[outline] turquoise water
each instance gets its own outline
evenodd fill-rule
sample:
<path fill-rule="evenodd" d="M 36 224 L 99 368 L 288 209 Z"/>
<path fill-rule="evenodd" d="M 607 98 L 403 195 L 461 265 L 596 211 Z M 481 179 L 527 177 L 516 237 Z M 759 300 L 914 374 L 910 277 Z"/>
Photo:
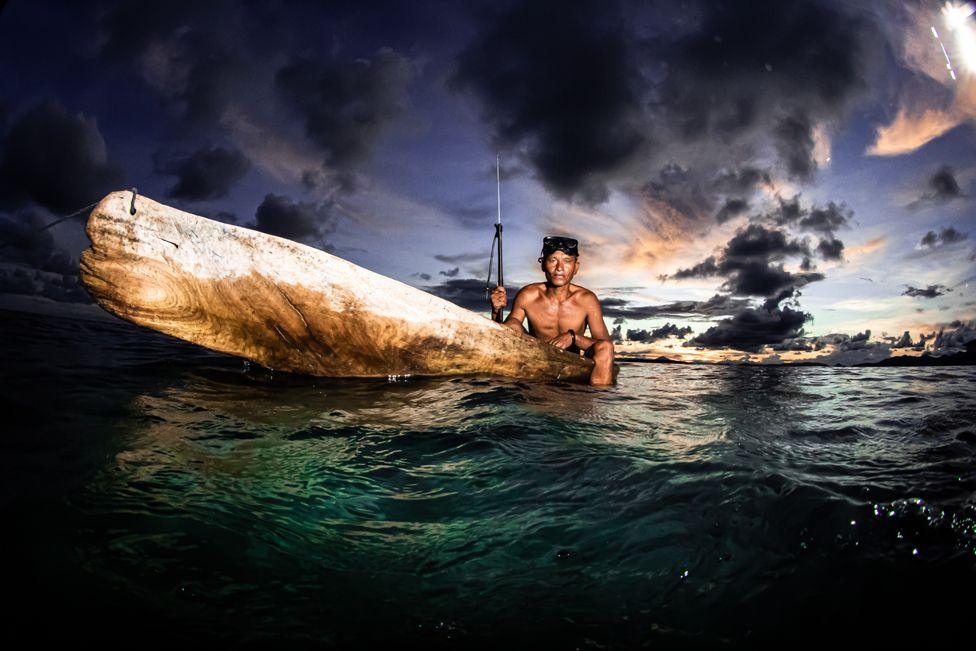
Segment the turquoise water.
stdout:
<path fill-rule="evenodd" d="M 476 378 L 415 379 L 404 382 L 319 380 L 276 374 L 121 323 L 2 313 L 4 431 L 1 473 L 7 591 L 17 599 L 8 616 L 44 637 L 86 640 L 193 642 L 224 641 L 494 647 L 518 643 L 557 648 L 737 645 L 827 639 L 936 642 L 966 631 L 976 559 L 976 372 L 970 367 L 905 369 L 622 364 L 618 385 L 610 390 Z"/>

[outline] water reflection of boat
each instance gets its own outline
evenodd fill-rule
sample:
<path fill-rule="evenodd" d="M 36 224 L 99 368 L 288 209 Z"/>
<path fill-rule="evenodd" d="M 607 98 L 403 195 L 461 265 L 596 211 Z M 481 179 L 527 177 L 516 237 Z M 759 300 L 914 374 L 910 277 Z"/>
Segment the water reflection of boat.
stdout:
<path fill-rule="evenodd" d="M 328 253 L 289 240 L 186 213 L 140 196 L 131 215 L 132 193 L 119 190 L 106 196 L 91 213 L 86 230 L 93 245 L 81 255 L 80 278 L 98 305 L 124 319 L 207 348 L 249 359 L 269 368 L 316 376 L 349 377 L 425 376 L 481 374 L 541 380 L 587 378 L 592 362 L 530 338 L 517 338 L 497 323 L 428 293 L 370 271 Z"/>

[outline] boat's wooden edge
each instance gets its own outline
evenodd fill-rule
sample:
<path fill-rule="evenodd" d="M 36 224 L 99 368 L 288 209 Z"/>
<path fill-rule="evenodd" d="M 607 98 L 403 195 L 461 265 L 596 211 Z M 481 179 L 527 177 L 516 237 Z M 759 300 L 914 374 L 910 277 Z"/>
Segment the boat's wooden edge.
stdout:
<path fill-rule="evenodd" d="M 477 373 L 521 378 L 562 379 L 588 377 L 593 361 L 553 348 L 538 340 L 515 337 L 502 326 L 440 298 L 308 246 L 240 226 L 224 224 L 162 204 L 141 195 L 136 198 L 136 215 L 130 215 L 131 191 L 121 190 L 107 194 L 92 210 L 85 228 L 92 245 L 81 254 L 79 277 L 97 304 L 123 319 L 217 351 L 248 359 L 271 369 L 318 376 L 379 378 L 397 375 L 428 377 Z M 342 286 L 322 288 L 322 269 L 352 273 L 357 283 L 369 283 L 378 294 L 406 294 L 438 313 L 444 322 L 411 322 L 410 328 L 398 328 L 395 321 L 367 311 L 359 320 L 370 332 L 351 331 L 336 315 L 348 315 L 352 304 L 376 302 L 377 296 L 360 287 L 351 288 L 352 297 L 341 297 Z M 220 264 L 214 242 L 237 254 L 242 246 L 252 270 L 245 276 L 202 279 L 178 265 L 178 255 Z M 297 256 L 308 263 L 309 286 L 282 281 L 279 261 Z M 351 357 L 342 358 L 343 336 L 355 341 L 360 350 L 370 349 L 364 338 L 375 337 L 377 355 L 361 364 Z M 457 354 L 429 348 L 458 337 L 467 338 Z M 394 340 L 402 330 L 417 331 L 411 343 Z M 482 351 L 473 364 L 464 361 L 461 351 Z M 194 229 L 178 226 L 192 217 Z"/>

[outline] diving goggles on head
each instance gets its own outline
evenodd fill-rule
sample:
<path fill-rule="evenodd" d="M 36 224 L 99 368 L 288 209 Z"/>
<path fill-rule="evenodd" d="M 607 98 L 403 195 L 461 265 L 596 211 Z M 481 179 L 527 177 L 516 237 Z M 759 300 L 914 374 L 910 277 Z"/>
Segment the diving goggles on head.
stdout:
<path fill-rule="evenodd" d="M 559 236 L 548 236 L 543 238 L 543 245 L 541 255 L 544 257 L 556 251 L 561 251 L 569 255 L 578 257 L 578 242 L 576 239 Z"/>

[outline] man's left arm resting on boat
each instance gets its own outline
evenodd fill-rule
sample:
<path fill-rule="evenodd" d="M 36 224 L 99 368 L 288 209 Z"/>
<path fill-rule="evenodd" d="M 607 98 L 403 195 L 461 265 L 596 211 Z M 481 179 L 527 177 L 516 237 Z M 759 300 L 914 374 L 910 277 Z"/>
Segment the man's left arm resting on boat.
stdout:
<path fill-rule="evenodd" d="M 600 341 L 607 342 L 599 347 L 604 347 L 607 343 L 612 350 L 612 343 L 609 332 L 603 319 L 601 306 L 595 294 L 590 291 L 583 301 L 586 311 L 586 320 L 584 326 L 589 328 L 590 336 L 586 336 L 579 332 L 572 333 L 567 331 L 549 340 L 550 344 L 562 349 L 569 348 L 575 342 L 576 347 L 585 352 L 590 350 L 593 345 Z"/>

